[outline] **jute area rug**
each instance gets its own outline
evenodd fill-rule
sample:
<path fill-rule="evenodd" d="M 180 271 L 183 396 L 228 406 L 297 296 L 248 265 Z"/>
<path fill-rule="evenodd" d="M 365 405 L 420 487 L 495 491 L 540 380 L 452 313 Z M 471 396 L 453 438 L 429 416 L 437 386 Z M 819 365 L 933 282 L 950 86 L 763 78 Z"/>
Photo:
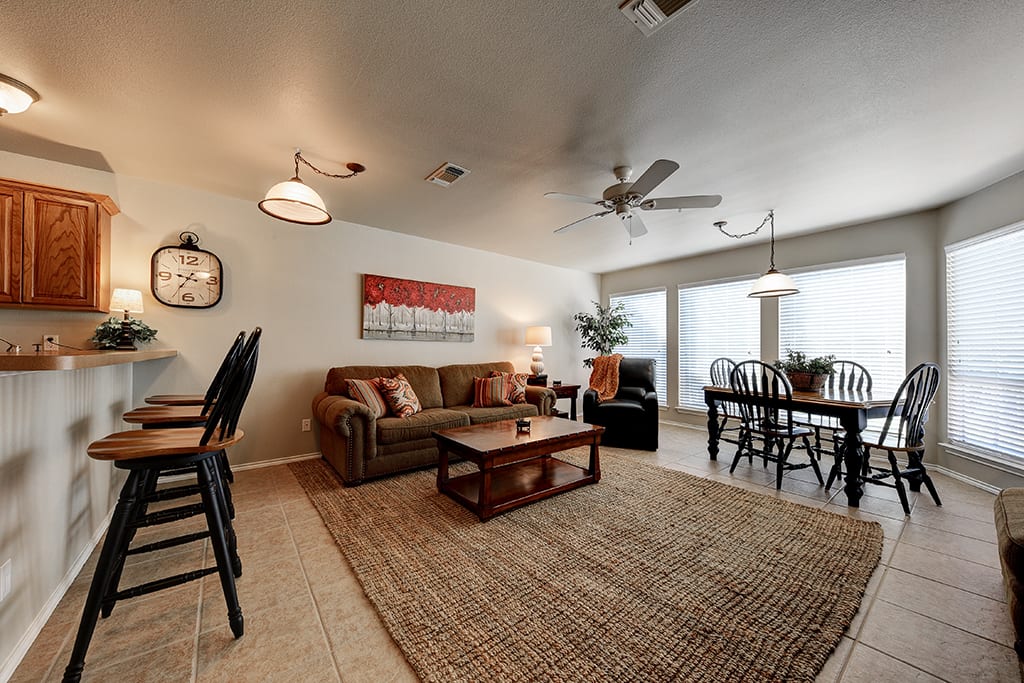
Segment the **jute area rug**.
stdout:
<path fill-rule="evenodd" d="M 860 521 L 641 462 L 627 450 L 602 449 L 602 481 L 482 522 L 435 489 L 436 469 L 400 475 L 346 489 L 324 460 L 290 464 L 398 645 L 423 681 L 812 681 L 857 612 L 863 592 L 881 554 L 883 533 L 878 523 Z M 566 458 L 582 463 L 585 451 L 579 449 Z"/>

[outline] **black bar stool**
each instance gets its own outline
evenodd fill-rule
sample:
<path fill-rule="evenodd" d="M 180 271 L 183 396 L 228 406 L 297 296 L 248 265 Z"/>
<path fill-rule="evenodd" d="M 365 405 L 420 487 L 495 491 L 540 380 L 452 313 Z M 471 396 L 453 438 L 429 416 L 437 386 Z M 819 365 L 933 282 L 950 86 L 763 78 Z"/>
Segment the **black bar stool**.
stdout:
<path fill-rule="evenodd" d="M 180 406 L 197 406 L 212 403 L 220 389 L 220 385 L 238 353 L 241 352 L 246 333 L 241 330 L 229 349 L 205 394 L 161 394 L 149 396 L 144 399 L 145 403 L 153 405 Z"/>
<path fill-rule="evenodd" d="M 120 493 L 92 580 L 69 663 L 64 671 L 63 682 L 79 682 L 85 665 L 85 658 L 99 615 L 108 616 L 117 601 L 146 594 L 218 573 L 226 604 L 229 624 L 236 639 L 244 633 L 244 622 L 234 581 L 241 569 L 224 491 L 225 486 L 217 461 L 218 455 L 242 439 L 244 434 L 236 425 L 255 376 L 261 330 L 256 328 L 242 347 L 239 361 L 226 371 L 221 392 L 204 427 L 119 431 L 89 445 L 88 453 L 93 459 L 112 461 L 115 467 L 129 471 L 128 477 Z M 209 537 L 217 566 L 174 575 L 122 590 L 117 589 L 127 555 L 152 551 Z M 149 503 L 163 499 L 160 492 L 153 492 L 156 478 L 164 472 L 195 468 L 202 503 L 148 513 Z M 134 548 L 129 547 L 138 528 L 176 521 L 200 513 L 205 514 L 208 530 Z"/>

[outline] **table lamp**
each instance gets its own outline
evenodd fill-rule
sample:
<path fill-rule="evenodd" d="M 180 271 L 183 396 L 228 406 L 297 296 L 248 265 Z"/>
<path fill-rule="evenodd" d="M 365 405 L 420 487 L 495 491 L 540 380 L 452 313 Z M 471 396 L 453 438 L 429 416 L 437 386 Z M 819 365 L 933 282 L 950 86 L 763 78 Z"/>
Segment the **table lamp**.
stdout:
<path fill-rule="evenodd" d="M 541 347 L 552 346 L 552 340 L 551 328 L 547 326 L 532 326 L 526 328 L 525 339 L 526 346 L 533 346 L 532 362 L 530 368 L 532 373 L 539 376 L 543 374 L 544 368 L 542 349 Z"/>
<path fill-rule="evenodd" d="M 110 306 L 111 311 L 124 311 L 124 317 L 121 323 L 121 329 L 117 338 L 115 350 L 128 350 L 133 351 L 138 350 L 134 344 L 135 334 L 132 328 L 129 313 L 144 313 L 142 294 L 139 290 L 115 288 L 112 295 Z"/>

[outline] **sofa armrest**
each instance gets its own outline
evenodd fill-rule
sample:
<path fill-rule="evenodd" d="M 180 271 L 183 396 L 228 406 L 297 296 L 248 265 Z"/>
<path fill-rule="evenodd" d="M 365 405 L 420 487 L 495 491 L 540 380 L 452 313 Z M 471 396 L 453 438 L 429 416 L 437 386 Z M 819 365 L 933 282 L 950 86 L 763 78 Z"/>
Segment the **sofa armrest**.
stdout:
<path fill-rule="evenodd" d="M 365 471 L 365 463 L 376 455 L 376 419 L 368 407 L 359 402 L 346 397 L 320 392 L 313 400 L 312 406 L 314 415 L 320 425 L 321 454 L 341 476 L 346 485 L 355 485 L 362 481 Z"/>
<path fill-rule="evenodd" d="M 597 391 L 588 387 L 583 394 L 583 413 L 585 417 L 588 413 L 588 412 L 593 410 L 599 403 Z"/>
<path fill-rule="evenodd" d="M 556 404 L 557 397 L 554 391 L 548 387 L 528 385 L 526 388 L 526 396 L 527 402 L 536 405 L 538 409 L 538 415 L 542 416 L 551 414 Z"/>
<path fill-rule="evenodd" d="M 653 415 L 656 421 L 660 408 L 658 400 L 658 394 L 654 391 L 647 391 L 643 400 L 644 412 Z"/>

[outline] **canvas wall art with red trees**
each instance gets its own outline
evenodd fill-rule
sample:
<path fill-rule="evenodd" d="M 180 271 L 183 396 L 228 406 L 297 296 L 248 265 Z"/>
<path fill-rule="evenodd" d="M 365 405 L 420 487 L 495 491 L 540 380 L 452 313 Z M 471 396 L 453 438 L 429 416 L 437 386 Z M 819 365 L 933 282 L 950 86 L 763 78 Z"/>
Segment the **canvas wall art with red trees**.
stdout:
<path fill-rule="evenodd" d="M 363 275 L 363 313 L 362 338 L 375 339 L 472 342 L 474 338 L 475 289 L 471 288 L 368 274 Z"/>

